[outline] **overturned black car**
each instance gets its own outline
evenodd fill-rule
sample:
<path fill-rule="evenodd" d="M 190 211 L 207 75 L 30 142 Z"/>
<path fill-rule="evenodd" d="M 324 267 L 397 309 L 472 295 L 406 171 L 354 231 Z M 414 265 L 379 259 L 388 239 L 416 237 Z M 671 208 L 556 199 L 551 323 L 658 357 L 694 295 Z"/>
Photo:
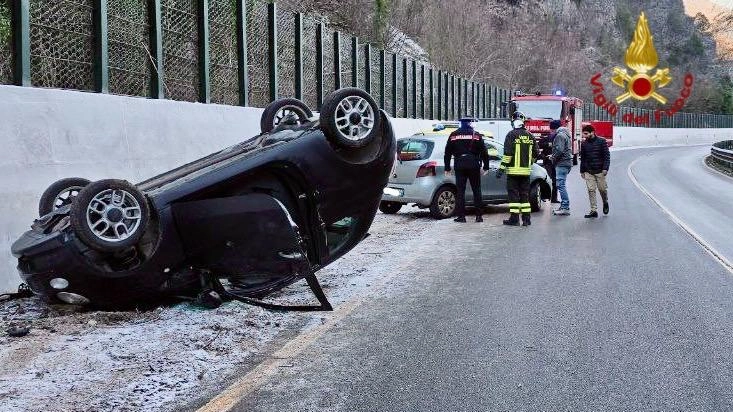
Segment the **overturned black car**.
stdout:
<path fill-rule="evenodd" d="M 114 179 L 91 182 L 78 178 L 64 179 L 48 187 L 39 204 L 40 219 L 11 246 L 22 278 L 35 293 L 48 299 L 103 308 L 132 307 L 170 297 L 195 298 L 206 306 L 215 306 L 223 300 L 236 299 L 268 307 L 281 307 L 261 301 L 263 297 L 302 278 L 306 280 L 321 304 L 316 306 L 289 306 L 293 309 L 331 309 L 313 273 L 349 251 L 367 235 L 395 158 L 395 140 L 388 118 L 365 91 L 348 87 L 334 92 L 324 100 L 319 119 L 315 119 L 306 105 L 295 99 L 282 99 L 270 104 L 262 114 L 261 135 L 135 185 Z"/>

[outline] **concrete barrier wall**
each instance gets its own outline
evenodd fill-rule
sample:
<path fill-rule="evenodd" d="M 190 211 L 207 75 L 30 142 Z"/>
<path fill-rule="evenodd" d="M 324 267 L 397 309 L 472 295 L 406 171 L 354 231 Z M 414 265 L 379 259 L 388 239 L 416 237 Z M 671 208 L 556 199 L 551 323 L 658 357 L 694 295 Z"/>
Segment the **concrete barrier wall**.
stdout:
<path fill-rule="evenodd" d="M 0 187 L 0 292 L 14 290 L 20 282 L 10 250 L 11 243 L 28 228 L 37 215 L 38 201 L 42 192 L 53 182 L 64 177 L 83 177 L 88 179 L 119 178 L 137 182 L 259 134 L 259 120 L 263 109 L 156 100 L 57 90 L 0 86 Z M 654 129 L 619 128 L 616 146 L 702 143 L 733 138 L 732 130 Z M 404 137 L 431 126 L 433 121 L 409 119 L 391 119 L 397 137 Z"/>

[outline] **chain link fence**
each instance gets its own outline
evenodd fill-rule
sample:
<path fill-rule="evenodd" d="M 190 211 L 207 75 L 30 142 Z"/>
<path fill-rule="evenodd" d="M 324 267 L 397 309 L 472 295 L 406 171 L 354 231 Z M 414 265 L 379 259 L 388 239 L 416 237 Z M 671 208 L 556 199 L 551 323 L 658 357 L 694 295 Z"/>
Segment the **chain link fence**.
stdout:
<path fill-rule="evenodd" d="M 231 0 L 209 0 L 210 60 L 210 82 L 211 102 L 220 104 L 235 105 L 239 103 L 238 60 L 236 31 L 236 4 Z"/>
<path fill-rule="evenodd" d="M 150 44 L 150 30 L 148 14 L 148 5 L 146 0 L 119 0 L 108 2 L 108 36 L 109 68 L 109 89 L 111 93 L 125 95 L 149 97 L 151 89 L 151 69 L 153 61 Z"/>
<path fill-rule="evenodd" d="M 198 40 L 198 25 L 197 18 L 198 0 L 162 0 L 161 8 L 163 33 L 163 48 L 164 86 L 165 94 L 169 99 L 193 102 L 199 99 Z"/>
<path fill-rule="evenodd" d="M 309 107 L 315 109 L 317 106 L 317 83 L 316 79 L 317 63 L 317 56 L 316 39 L 317 27 L 321 20 L 313 16 L 304 16 L 303 22 L 303 102 Z"/>
<path fill-rule="evenodd" d="M 93 0 L 36 0 L 30 2 L 30 34 L 31 80 L 34 86 L 84 90 L 92 90 L 94 85 L 93 66 Z"/>
<path fill-rule="evenodd" d="M 13 79 L 12 66 L 12 58 L 13 52 L 11 18 L 12 14 L 12 0 L 0 0 L 0 84 L 11 84 Z"/>
<path fill-rule="evenodd" d="M 107 86 L 113 94 L 149 97 L 160 82 L 166 98 L 185 101 L 198 101 L 202 96 L 200 76 L 208 69 L 211 102 L 232 105 L 240 103 L 239 64 L 237 37 L 237 1 L 230 0 L 161 0 L 160 18 L 163 62 L 163 79 L 157 79 L 156 45 L 150 42 L 157 37 L 153 4 L 150 0 L 107 0 L 107 60 L 96 56 L 98 46 L 105 43 L 95 37 L 104 30 L 104 19 L 95 23 L 95 0 L 31 0 L 28 21 L 14 21 L 13 0 L 0 0 L 0 84 L 14 84 L 15 63 L 25 73 L 30 72 L 30 83 L 35 86 L 92 91 Z M 510 96 L 507 90 L 488 87 L 485 95 L 482 85 L 467 83 L 451 75 L 439 76 L 435 67 L 431 89 L 430 62 L 419 62 L 413 78 L 413 62 L 398 56 L 396 70 L 392 66 L 393 52 L 385 53 L 383 80 L 378 47 L 371 48 L 370 65 L 366 65 L 366 45 L 358 44 L 356 68 L 352 58 L 352 35 L 341 33 L 339 50 L 334 51 L 334 27 L 322 16 L 307 14 L 303 16 L 302 46 L 302 98 L 309 107 L 317 108 L 317 25 L 324 23 L 322 77 L 324 97 L 336 88 L 334 77 L 340 76 L 342 88 L 353 85 L 352 73 L 357 72 L 357 87 L 366 88 L 367 73 L 371 74 L 371 94 L 388 113 L 411 117 L 431 117 L 430 100 L 434 101 L 432 114 L 443 119 L 454 119 L 463 115 L 482 117 L 486 106 L 488 117 L 501 116 L 503 102 Z M 250 106 L 263 107 L 271 101 L 270 85 L 272 80 L 269 56 L 269 2 L 265 0 L 245 0 L 248 83 L 246 87 Z M 617 115 L 612 116 L 589 101 L 585 104 L 584 120 L 612 120 L 619 126 L 682 127 L 694 128 L 717 127 L 733 127 L 733 116 L 685 113 L 657 117 L 653 110 L 619 106 Z M 295 96 L 296 37 L 294 12 L 305 7 L 296 0 L 277 3 L 277 97 Z M 200 14 L 208 3 L 209 37 L 203 39 Z M 13 39 L 13 31 L 30 34 L 28 39 Z M 339 59 L 341 71 L 334 72 L 334 59 Z M 203 56 L 200 52 L 208 42 L 209 56 Z M 16 55 L 30 57 L 13 63 Z M 108 71 L 108 84 L 104 84 L 104 71 Z M 423 63 L 426 76 L 421 76 Z"/>

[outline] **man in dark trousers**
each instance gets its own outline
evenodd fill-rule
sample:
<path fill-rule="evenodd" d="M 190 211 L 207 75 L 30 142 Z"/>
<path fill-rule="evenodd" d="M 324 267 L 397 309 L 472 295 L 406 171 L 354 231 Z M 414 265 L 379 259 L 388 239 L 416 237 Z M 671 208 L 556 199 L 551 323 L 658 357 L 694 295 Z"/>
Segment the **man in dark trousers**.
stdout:
<path fill-rule="evenodd" d="M 526 130 L 524 123 L 526 118 L 522 112 L 514 112 L 511 118 L 514 129 L 507 134 L 504 144 L 504 156 L 496 177 L 501 177 L 506 170 L 507 176 L 507 187 L 509 200 L 510 218 L 502 222 L 506 225 L 518 226 L 520 212 L 522 217 L 522 227 L 531 225 L 529 196 L 531 168 L 538 155 L 538 146 L 532 134 Z"/>
<path fill-rule="evenodd" d="M 455 131 L 451 133 L 446 144 L 444 158 L 446 175 L 451 174 L 451 157 L 455 157 L 455 177 L 457 189 L 456 214 L 455 222 L 466 222 L 465 215 L 465 194 L 467 179 L 470 183 L 474 197 L 474 205 L 476 209 L 476 222 L 482 222 L 483 206 L 481 188 L 481 174 L 485 175 L 489 168 L 489 158 L 486 145 L 482 135 L 474 130 L 471 124 L 475 119 L 465 118 L 460 120 L 460 127 Z M 480 172 L 482 161 L 484 172 Z"/>
<path fill-rule="evenodd" d="M 609 214 L 609 208 L 606 178 L 610 164 L 610 152 L 606 140 L 596 136 L 593 126 L 587 125 L 582 127 L 582 133 L 584 140 L 581 145 L 580 156 L 581 160 L 580 167 L 581 176 L 585 179 L 588 191 L 591 211 L 583 217 L 588 218 L 594 218 L 598 217 L 597 207 L 596 188 L 600 194 L 603 202 L 603 214 Z"/>

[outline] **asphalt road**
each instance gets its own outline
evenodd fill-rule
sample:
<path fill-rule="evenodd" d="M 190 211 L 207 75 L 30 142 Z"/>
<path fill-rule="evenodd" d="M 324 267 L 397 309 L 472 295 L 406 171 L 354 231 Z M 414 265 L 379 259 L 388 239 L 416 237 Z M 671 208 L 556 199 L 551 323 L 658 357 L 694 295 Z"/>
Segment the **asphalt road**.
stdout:
<path fill-rule="evenodd" d="M 482 224 L 445 221 L 422 233 L 418 249 L 393 264 L 396 275 L 384 287 L 393 291 L 358 306 L 323 333 L 311 335 L 308 342 L 254 384 L 239 393 L 234 411 L 293 411 L 316 410 L 345 411 L 612 410 L 733 410 L 733 279 L 730 272 L 636 188 L 626 170 L 635 159 L 634 172 L 640 183 L 679 217 L 733 260 L 730 238 L 733 221 L 725 212 L 733 205 L 733 181 L 707 173 L 700 160 L 705 148 L 627 150 L 613 153 L 609 182 L 611 214 L 597 219 L 583 219 L 589 203 L 576 167 L 570 177 L 571 217 L 552 216 L 547 208 L 534 216 L 531 228 L 502 227 L 503 213 L 495 212 Z"/>

